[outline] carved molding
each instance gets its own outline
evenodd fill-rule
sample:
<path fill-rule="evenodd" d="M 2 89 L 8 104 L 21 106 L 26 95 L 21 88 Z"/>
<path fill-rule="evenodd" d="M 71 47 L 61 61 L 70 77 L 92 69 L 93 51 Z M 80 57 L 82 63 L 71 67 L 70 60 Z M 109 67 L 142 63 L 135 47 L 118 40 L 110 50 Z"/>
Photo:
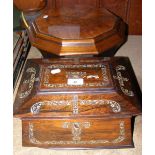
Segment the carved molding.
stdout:
<path fill-rule="evenodd" d="M 30 95 L 31 92 L 33 88 L 35 80 L 36 73 L 36 69 L 32 67 L 30 69 L 29 67 L 26 71 L 26 73 L 31 73 L 30 79 L 29 80 L 25 80 L 24 79 L 23 84 L 25 83 L 28 84 L 28 89 L 25 91 L 19 94 L 19 98 L 24 98 Z"/>
<path fill-rule="evenodd" d="M 123 87 L 125 87 L 124 82 L 130 81 L 128 80 L 130 79 L 126 78 L 123 77 L 121 72 L 119 71 L 125 71 L 126 70 L 125 66 L 119 65 L 116 67 L 116 70 L 117 76 L 113 76 L 115 80 L 116 79 L 117 79 L 119 83 L 121 89 L 124 94 L 128 96 L 134 96 L 134 95 L 133 91 L 129 90 L 125 88 Z"/>
<path fill-rule="evenodd" d="M 73 144 L 71 145 L 87 144 L 93 145 L 94 144 L 103 144 L 110 143 L 108 144 L 114 143 L 112 144 L 117 143 L 119 143 L 125 140 L 125 128 L 124 121 L 121 121 L 119 124 L 119 129 L 120 129 L 118 137 L 112 140 L 103 139 L 99 140 L 81 140 L 81 138 L 78 138 L 81 133 L 81 130 L 74 130 L 74 127 L 72 127 L 72 135 L 76 137 L 72 137 L 74 138 L 70 141 L 66 141 L 60 140 L 62 141 L 57 140 L 47 141 L 42 142 L 35 138 L 34 133 L 34 127 L 33 123 L 29 123 L 29 141 L 33 144 L 39 144 L 43 145 L 41 144 L 52 145 L 69 145 Z M 89 122 L 85 122 L 84 128 L 88 128 L 90 127 L 90 123 Z M 69 124 L 65 124 L 67 128 L 71 125 Z M 73 122 L 72 126 L 74 124 Z"/>

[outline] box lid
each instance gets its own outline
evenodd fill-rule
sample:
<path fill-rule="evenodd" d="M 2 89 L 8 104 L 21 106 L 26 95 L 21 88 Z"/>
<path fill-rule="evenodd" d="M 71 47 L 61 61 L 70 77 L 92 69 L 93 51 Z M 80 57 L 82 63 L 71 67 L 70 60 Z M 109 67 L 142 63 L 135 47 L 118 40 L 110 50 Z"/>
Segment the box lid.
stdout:
<path fill-rule="evenodd" d="M 81 55 L 97 55 L 102 53 L 106 55 L 107 51 L 113 48 L 117 48 L 125 42 L 127 37 L 126 32 L 127 26 L 125 22 L 118 16 L 114 14 L 110 11 L 102 7 L 103 8 L 91 6 L 74 5 L 70 7 L 63 7 L 52 9 L 47 7 L 39 13 L 34 15 L 30 15 L 22 14 L 22 19 L 24 22 L 24 24 L 27 29 L 30 41 L 32 45 L 49 53 L 60 56 Z"/>
<path fill-rule="evenodd" d="M 34 118 L 42 118 L 75 117 L 120 117 L 123 115 L 137 115 L 141 113 L 140 102 L 140 91 L 137 86 L 137 81 L 131 66 L 129 59 L 125 57 L 115 57 L 113 58 L 70 58 L 48 59 L 29 59 L 26 64 L 19 88 L 16 97 L 14 105 L 14 116 L 25 118 L 33 117 Z"/>

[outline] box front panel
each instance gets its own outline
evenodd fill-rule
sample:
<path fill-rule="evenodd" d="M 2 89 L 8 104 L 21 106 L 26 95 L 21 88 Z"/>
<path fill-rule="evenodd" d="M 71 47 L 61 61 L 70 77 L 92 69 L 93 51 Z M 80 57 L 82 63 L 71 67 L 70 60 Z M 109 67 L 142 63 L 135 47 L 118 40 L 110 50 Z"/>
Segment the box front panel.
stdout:
<path fill-rule="evenodd" d="M 130 119 L 128 118 L 123 118 L 115 119 L 117 118 L 109 119 L 88 119 L 84 118 L 86 119 L 74 119 L 44 120 L 24 120 L 22 121 L 23 133 L 23 146 L 34 146 L 46 148 L 101 148 L 103 147 L 108 148 L 127 147 L 131 147 L 132 145 L 131 130 Z"/>
<path fill-rule="evenodd" d="M 36 98 L 36 99 L 33 104 L 31 102 L 30 105 L 31 105 L 29 109 L 28 110 L 29 114 L 29 118 L 40 118 L 47 117 L 45 118 L 67 117 L 71 118 L 72 117 L 109 117 L 107 116 L 111 117 L 113 116 L 118 117 L 121 115 L 131 115 L 132 111 L 136 111 L 136 108 L 132 106 L 132 104 L 127 102 L 126 100 L 125 102 L 123 98 L 117 96 L 117 94 L 92 94 L 89 93 L 85 94 L 67 94 L 59 95 L 61 94 L 54 95 L 50 95 L 42 96 L 41 99 Z M 25 105 L 24 107 L 23 105 L 22 110 L 26 109 Z"/>

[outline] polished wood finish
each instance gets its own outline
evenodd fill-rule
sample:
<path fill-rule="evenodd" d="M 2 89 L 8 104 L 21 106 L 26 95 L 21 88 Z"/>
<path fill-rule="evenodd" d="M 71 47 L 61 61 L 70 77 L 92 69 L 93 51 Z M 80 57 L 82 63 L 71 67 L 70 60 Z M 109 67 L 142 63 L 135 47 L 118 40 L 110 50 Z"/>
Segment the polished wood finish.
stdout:
<path fill-rule="evenodd" d="M 64 7 L 71 7 L 77 5 L 81 5 L 82 4 L 84 6 L 93 6 L 95 8 L 96 7 L 100 7 L 100 0 L 83 0 L 85 1 L 81 0 L 55 0 L 56 6 L 57 8 Z"/>
<path fill-rule="evenodd" d="M 55 0 L 55 4 L 55 5 L 57 8 L 66 7 L 71 7 L 77 5 L 89 6 L 93 6 L 94 8 L 98 7 L 96 8 L 102 7 L 106 8 L 122 18 L 123 20 L 127 22 L 127 16 L 128 8 L 128 4 L 130 0 L 83 0 L 85 1 L 81 0 Z M 48 0 L 50 1 L 54 1 L 54 0 Z"/>
<path fill-rule="evenodd" d="M 15 6 L 20 10 L 26 13 L 30 13 L 42 10 L 44 8 L 45 8 L 47 2 L 46 1 L 48 0 L 13 0 Z"/>
<path fill-rule="evenodd" d="M 128 6 L 129 8 L 128 4 L 130 0 L 101 0 L 100 2 L 100 6 L 103 7 L 104 7 L 111 11 L 122 18 L 127 24 L 128 12 Z"/>
<path fill-rule="evenodd" d="M 92 7 L 96 8 L 103 7 L 109 10 L 119 16 L 128 24 L 129 28 L 129 34 L 140 35 L 142 34 L 142 0 L 102 0 L 47 0 L 47 7 L 50 9 L 64 7 L 71 7 L 75 5 L 91 6 Z M 24 10 L 26 5 L 27 5 L 27 1 L 19 0 L 14 0 L 14 1 L 16 5 L 20 10 Z M 27 12 L 28 11 L 30 10 L 26 8 Z M 37 2 L 38 4 L 38 0 L 36 0 Z"/>
<path fill-rule="evenodd" d="M 120 47 L 126 40 L 126 24 L 118 17 L 103 8 L 98 8 L 79 6 L 56 9 L 49 11 L 49 9 L 44 10 L 41 15 L 34 18 L 34 16 L 31 18 L 30 16 L 26 17 L 25 15 L 25 19 L 28 32 L 31 43 L 38 48 L 45 51 L 59 56 L 78 55 L 98 55 L 103 53 L 111 49 L 116 49 Z M 107 55 L 110 56 L 112 55 Z"/>
<path fill-rule="evenodd" d="M 129 0 L 131 1 L 130 4 L 130 10 L 128 19 L 129 27 L 129 34 L 133 34 L 142 35 L 142 0 Z"/>
<path fill-rule="evenodd" d="M 116 148 L 129 147 L 133 147 L 132 135 L 131 130 L 131 125 L 130 118 L 98 119 L 85 118 L 81 120 L 82 119 L 77 119 L 75 118 L 74 120 L 68 119 L 63 120 L 61 119 L 48 120 L 44 119 L 40 120 L 41 119 L 29 120 L 23 120 L 22 125 L 23 142 L 23 146 L 30 147 L 39 147 L 50 148 L 52 145 L 52 148 L 63 149 L 74 149 L 74 148 L 78 149 L 83 148 L 81 149 L 98 148 Z M 123 136 L 125 134 L 125 138 L 123 141 Z M 70 125 L 65 127 L 65 123 L 66 124 Z M 120 126 L 120 121 L 122 124 L 121 128 Z M 77 131 L 77 135 L 73 133 Z M 84 126 L 86 124 L 89 126 Z M 73 140 L 76 139 L 78 140 Z"/>
<path fill-rule="evenodd" d="M 129 59 L 124 57 L 106 58 L 88 58 L 90 57 L 83 58 L 75 57 L 77 58 L 41 59 L 34 59 L 28 60 L 17 94 L 14 105 L 14 116 L 22 119 L 23 135 L 23 146 L 33 146 L 47 148 L 81 148 L 85 149 L 90 148 L 114 148 L 131 147 L 133 146 L 132 141 L 131 118 L 134 116 L 141 114 L 140 100 L 135 77 Z"/>
<path fill-rule="evenodd" d="M 142 0 L 83 0 L 48 0 L 51 1 L 55 1 L 55 6 L 59 8 L 62 7 L 72 6 L 77 5 L 79 4 L 92 6 L 97 7 L 103 7 L 109 10 L 114 13 L 118 16 L 120 17 L 128 24 L 129 28 L 129 34 L 140 35 L 142 34 Z"/>

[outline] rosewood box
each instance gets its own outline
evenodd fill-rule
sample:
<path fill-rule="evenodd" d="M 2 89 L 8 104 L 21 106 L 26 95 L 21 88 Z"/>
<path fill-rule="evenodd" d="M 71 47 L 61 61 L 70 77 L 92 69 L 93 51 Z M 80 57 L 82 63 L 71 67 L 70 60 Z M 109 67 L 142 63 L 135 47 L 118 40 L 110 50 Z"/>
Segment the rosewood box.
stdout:
<path fill-rule="evenodd" d="M 140 93 L 137 88 L 135 75 L 131 66 L 129 59 L 125 57 L 101 58 L 75 58 L 43 59 L 32 59 L 28 60 L 24 71 L 14 104 L 14 116 L 22 119 L 22 140 L 23 146 L 32 147 L 55 148 L 83 149 L 94 148 L 116 148 L 133 147 L 132 122 L 132 117 L 141 114 L 141 105 L 139 95 Z"/>
<path fill-rule="evenodd" d="M 28 34 L 31 44 L 39 49 L 44 57 L 58 56 L 83 55 L 93 55 L 114 56 L 117 51 L 121 45 L 125 43 L 127 39 L 127 26 L 125 22 L 121 18 L 110 11 L 102 7 L 98 7 L 93 5 L 94 1 L 97 4 L 96 0 L 87 0 L 92 5 L 84 5 L 84 1 L 74 0 L 74 2 L 70 0 L 66 4 L 72 3 L 71 7 L 66 5 L 67 6 L 60 7 L 60 1 L 54 0 L 25 0 L 23 3 L 23 0 L 14 0 L 14 3 L 18 9 L 22 11 L 22 21 L 23 25 L 27 30 Z M 61 0 L 61 3 L 66 3 Z"/>

